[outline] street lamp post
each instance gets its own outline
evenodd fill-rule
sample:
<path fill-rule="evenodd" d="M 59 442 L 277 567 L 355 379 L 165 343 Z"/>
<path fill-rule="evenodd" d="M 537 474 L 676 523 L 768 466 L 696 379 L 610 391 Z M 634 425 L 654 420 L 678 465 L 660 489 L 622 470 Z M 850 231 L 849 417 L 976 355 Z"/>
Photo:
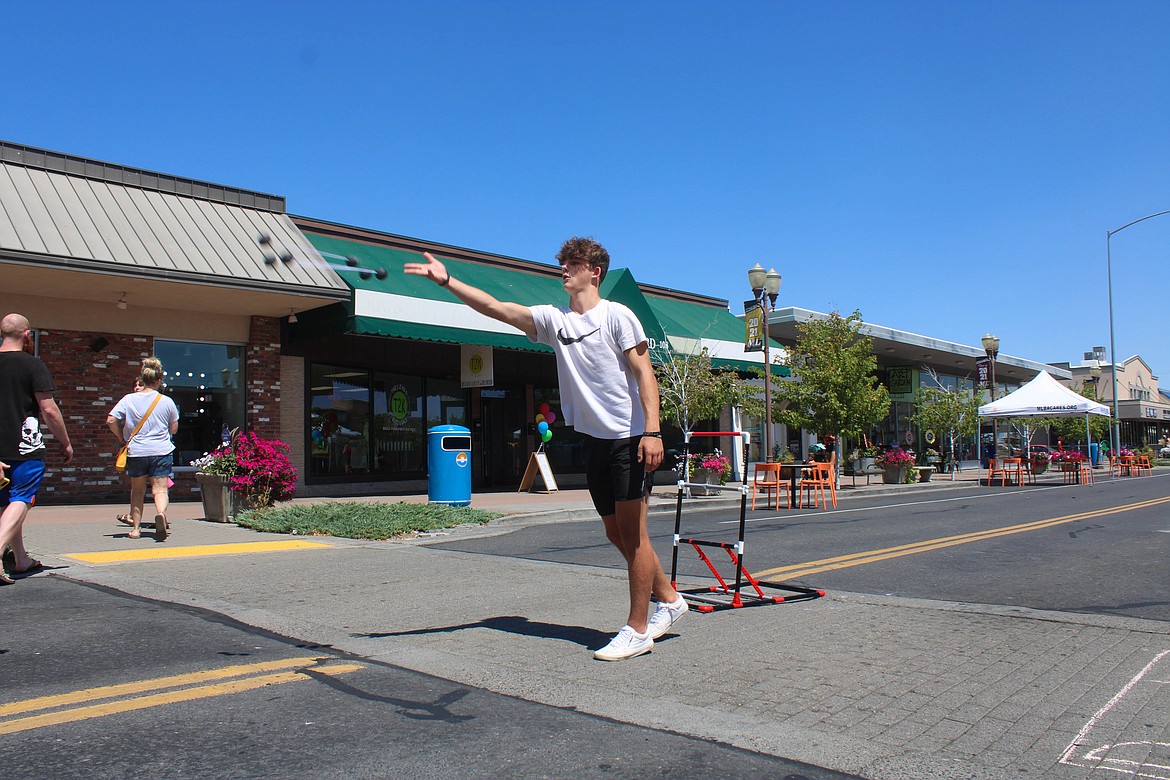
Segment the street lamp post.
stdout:
<path fill-rule="evenodd" d="M 1170 209 L 1134 220 L 1114 230 L 1107 232 L 1107 268 L 1109 327 L 1110 332 L 1111 378 L 1112 408 L 1113 420 L 1111 432 L 1111 453 L 1117 453 L 1120 448 L 1120 437 L 1116 366 L 1117 354 L 1115 345 L 1111 265 L 1111 239 L 1113 235 L 1131 226 L 1152 218 L 1170 214 Z"/>
<path fill-rule="evenodd" d="M 1000 341 L 998 337 L 988 333 L 980 340 L 990 361 L 990 377 L 991 381 L 990 394 L 992 403 L 996 398 L 996 383 L 995 370 Z M 998 433 L 997 418 L 993 418 L 993 440 L 991 457 L 997 457 L 998 441 Z"/>
<path fill-rule="evenodd" d="M 761 264 L 757 263 L 748 272 L 748 280 L 756 301 L 760 303 L 764 313 L 763 344 L 765 407 L 764 435 L 765 455 L 765 462 L 772 462 L 772 446 L 771 381 L 769 342 L 770 314 L 775 305 L 782 279 L 781 275 L 773 268 L 765 272 Z"/>

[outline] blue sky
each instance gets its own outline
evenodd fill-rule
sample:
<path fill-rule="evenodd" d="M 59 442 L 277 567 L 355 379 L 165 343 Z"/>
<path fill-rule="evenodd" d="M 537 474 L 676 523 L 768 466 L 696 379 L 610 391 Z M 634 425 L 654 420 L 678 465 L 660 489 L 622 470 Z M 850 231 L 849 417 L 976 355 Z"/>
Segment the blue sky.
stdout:
<path fill-rule="evenodd" d="M 563 239 L 575 233 L 595 236 L 642 282 L 718 296 L 740 314 L 750 265 L 775 266 L 785 278 L 777 305 L 862 313 L 867 321 L 974 346 L 991 330 L 1006 354 L 1044 361 L 1075 361 L 1094 345 L 1110 345 L 1106 290 L 1106 232 L 1170 205 L 1170 2 L 1127 2 L 526 2 L 77 2 L 0 0 L 7 33 L 1 52 L 0 139 L 286 196 L 289 212 L 548 263 Z M 1112 239 L 1115 325 L 1118 357 L 1140 354 L 1170 387 L 1170 219 L 1169 215 L 1130 227 Z"/>

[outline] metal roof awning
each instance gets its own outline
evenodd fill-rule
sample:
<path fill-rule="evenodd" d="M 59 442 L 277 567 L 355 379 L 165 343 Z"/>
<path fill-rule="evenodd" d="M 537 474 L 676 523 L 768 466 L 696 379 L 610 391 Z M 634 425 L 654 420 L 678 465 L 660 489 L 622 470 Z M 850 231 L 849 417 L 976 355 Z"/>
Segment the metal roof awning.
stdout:
<path fill-rule="evenodd" d="M 4 262 L 33 269 L 79 271 L 132 278 L 139 282 L 187 283 L 328 300 L 340 299 L 349 292 L 329 267 L 318 257 L 286 214 L 276 208 L 284 203 L 276 198 L 10 144 L 0 144 L 0 257 Z M 293 261 L 266 263 L 256 237 L 263 232 L 292 253 Z"/>

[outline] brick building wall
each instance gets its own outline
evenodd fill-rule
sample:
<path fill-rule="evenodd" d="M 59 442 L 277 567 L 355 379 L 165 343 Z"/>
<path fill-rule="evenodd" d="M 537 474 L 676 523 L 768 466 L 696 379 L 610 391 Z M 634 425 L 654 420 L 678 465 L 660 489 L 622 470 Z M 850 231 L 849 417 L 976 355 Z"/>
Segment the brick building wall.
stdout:
<path fill-rule="evenodd" d="M 248 430 L 266 439 L 280 438 L 281 370 L 280 359 L 280 324 L 277 318 L 253 316 L 250 321 L 249 340 L 246 349 L 246 368 L 247 384 L 245 400 Z"/>
<path fill-rule="evenodd" d="M 146 335 L 107 333 L 105 346 L 95 340 L 93 333 L 57 330 L 38 330 L 39 354 L 49 369 L 57 389 L 54 397 L 59 405 L 74 448 L 74 460 L 65 465 L 50 432 L 42 426 L 49 445 L 46 462 L 47 471 L 38 500 L 57 504 L 98 503 L 127 503 L 130 481 L 113 467 L 118 445 L 105 423 L 107 414 L 122 396 L 133 389 L 134 378 L 141 372 L 141 361 L 154 353 L 154 337 Z M 248 428 L 266 438 L 280 437 L 281 369 L 278 318 L 252 317 L 246 353 L 247 372 L 246 403 Z M 177 473 L 170 497 L 175 501 L 199 500 L 198 489 L 192 474 Z"/>

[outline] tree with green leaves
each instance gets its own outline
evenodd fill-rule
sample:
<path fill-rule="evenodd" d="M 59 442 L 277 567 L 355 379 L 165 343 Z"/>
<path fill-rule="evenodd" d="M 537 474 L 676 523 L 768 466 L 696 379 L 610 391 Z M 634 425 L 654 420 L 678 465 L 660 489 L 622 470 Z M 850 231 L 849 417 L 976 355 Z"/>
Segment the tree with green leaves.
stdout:
<path fill-rule="evenodd" d="M 773 419 L 793 429 L 806 429 L 823 437 L 830 435 L 859 438 L 887 416 L 891 403 L 888 391 L 876 377 L 877 360 L 873 353 L 871 338 L 861 333 L 862 315 L 856 309 L 849 317 L 843 317 L 837 312 L 830 313 L 827 318 L 796 324 L 798 338 L 782 363 L 791 371 L 794 380 L 774 383 L 773 398 Z"/>
<path fill-rule="evenodd" d="M 982 395 L 966 388 L 949 389 L 943 386 L 933 369 L 923 367 L 934 386 L 920 386 L 915 396 L 915 410 L 910 417 L 911 422 L 921 428 L 935 431 L 946 437 L 951 462 L 957 461 L 955 448 L 961 437 L 974 435 L 979 429 L 978 409 L 982 402 Z"/>
<path fill-rule="evenodd" d="M 688 355 L 671 354 L 666 356 L 654 367 L 660 394 L 660 411 L 662 418 L 676 425 L 685 433 L 693 431 L 697 423 L 704 420 L 717 419 L 726 405 L 740 405 L 749 394 L 749 386 L 732 370 L 714 370 L 707 348 L 703 348 L 700 353 Z"/>

